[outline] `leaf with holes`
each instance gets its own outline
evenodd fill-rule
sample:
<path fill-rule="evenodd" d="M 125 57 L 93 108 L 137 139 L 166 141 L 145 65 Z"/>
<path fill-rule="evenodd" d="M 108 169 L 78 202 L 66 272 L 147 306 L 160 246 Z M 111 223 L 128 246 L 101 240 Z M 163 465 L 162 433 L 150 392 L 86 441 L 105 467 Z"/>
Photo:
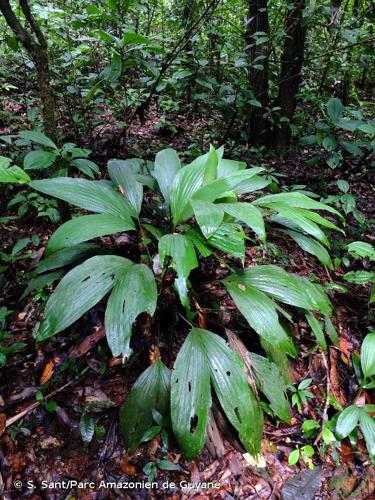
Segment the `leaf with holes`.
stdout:
<path fill-rule="evenodd" d="M 210 370 L 202 345 L 201 336 L 198 329 L 193 329 L 186 339 L 177 357 L 171 379 L 171 414 L 173 431 L 181 448 L 188 459 L 192 459 L 201 451 L 206 439 L 206 431 L 209 409 L 211 405 Z"/>
<path fill-rule="evenodd" d="M 109 298 L 105 315 L 105 327 L 108 344 L 114 356 L 130 357 L 131 351 L 129 346 L 133 323 L 142 312 L 146 312 L 152 316 L 155 311 L 157 299 L 157 292 L 155 280 L 152 272 L 148 267 L 143 264 L 133 264 L 127 267 L 117 281 Z"/>
<path fill-rule="evenodd" d="M 125 446 L 130 453 L 133 453 L 136 448 L 140 443 L 145 434 L 153 424 L 153 411 L 155 409 L 165 417 L 168 415 L 169 409 L 170 377 L 170 371 L 159 359 L 141 374 L 126 397 L 120 413 L 120 426 Z"/>

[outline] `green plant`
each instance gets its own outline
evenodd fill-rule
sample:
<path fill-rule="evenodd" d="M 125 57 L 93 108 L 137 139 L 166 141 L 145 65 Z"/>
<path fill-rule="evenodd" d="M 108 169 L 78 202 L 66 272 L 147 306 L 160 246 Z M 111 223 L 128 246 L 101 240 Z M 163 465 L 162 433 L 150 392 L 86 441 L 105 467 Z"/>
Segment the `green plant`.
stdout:
<path fill-rule="evenodd" d="M 25 343 L 17 342 L 11 342 L 12 336 L 9 332 L 3 330 L 6 324 L 6 318 L 11 312 L 5 307 L 1 307 L 0 310 L 0 368 L 5 366 L 7 362 L 7 356 L 16 352 L 23 349 L 26 345 Z"/>
<path fill-rule="evenodd" d="M 335 432 L 339 439 L 354 435 L 358 426 L 364 438 L 368 452 L 374 464 L 375 462 L 375 418 L 369 415 L 375 412 L 375 405 L 365 405 L 361 407 L 355 405 L 351 405 L 343 410 L 339 415 L 336 424 Z"/>
<path fill-rule="evenodd" d="M 302 410 L 303 406 L 306 406 L 308 399 L 313 399 L 314 395 L 309 391 L 307 389 L 311 386 L 312 379 L 308 378 L 300 382 L 296 389 L 292 384 L 288 387 L 292 394 L 292 405 L 297 407 L 299 412 L 303 411 Z"/>
<path fill-rule="evenodd" d="M 312 456 L 316 453 L 311 445 L 305 445 L 301 447 L 297 446 L 295 450 L 290 453 L 288 460 L 289 465 L 296 465 L 301 458 L 308 466 L 310 470 L 314 468 L 313 460 L 312 462 Z"/>
<path fill-rule="evenodd" d="M 30 131 L 26 130 L 19 133 L 15 141 L 15 145 L 20 148 L 25 147 L 29 147 L 33 144 L 37 145 L 37 149 L 33 149 L 22 156 L 23 170 L 17 166 L 10 167 L 5 164 L 6 170 L 0 162 L 0 182 L 17 182 L 28 183 L 30 179 L 25 171 L 38 170 L 43 170 L 53 167 L 54 175 L 67 175 L 69 168 L 75 168 L 91 178 L 100 173 L 99 167 L 92 161 L 87 158 L 91 152 L 90 150 L 81 148 L 72 143 L 66 143 L 60 148 L 48 137 L 44 134 L 34 130 Z M 16 181 L 10 180 L 11 176 L 16 177 Z M 10 144 L 14 136 L 10 136 Z M 8 136 L 3 136 L 4 140 Z M 5 177 L 5 181 L 1 179 Z"/>
<path fill-rule="evenodd" d="M 289 414 L 284 393 L 285 384 L 268 384 L 263 381 L 270 373 L 281 381 L 288 355 L 294 356 L 298 353 L 288 326 L 293 319 L 278 303 L 296 307 L 307 315 L 322 348 L 326 348 L 323 328 L 336 343 L 337 336 L 330 321 L 331 307 L 328 297 L 320 286 L 273 265 L 261 265 L 229 273 L 233 266 L 243 265 L 245 258 L 245 240 L 265 242 L 267 232 L 284 231 L 329 266 L 328 238 L 320 226 L 338 230 L 336 225 L 315 211 L 324 210 L 340 216 L 336 210 L 299 192 L 265 195 L 261 192 L 271 181 L 261 175 L 264 169 L 259 167 L 247 169 L 245 163 L 223 159 L 223 148 L 216 150 L 211 147 L 209 152 L 184 167 L 172 149 L 160 151 L 151 170 L 138 160 L 111 160 L 108 165 L 110 181 L 92 181 L 66 177 L 32 181 L 31 186 L 41 192 L 61 199 L 96 214 L 78 216 L 62 225 L 48 241 L 44 259 L 37 267 L 36 274 L 42 276 L 65 266 L 74 266 L 62 279 L 47 303 L 36 337 L 42 342 L 67 328 L 111 291 L 105 314 L 106 338 L 113 355 L 127 360 L 132 352 L 130 345 L 133 323 L 142 312 L 152 316 L 151 329 L 158 332 L 156 311 L 159 300 L 173 287 L 184 309 L 190 330 L 177 357 L 172 374 L 159 357 L 140 376 L 126 398 L 121 414 L 123 436 L 127 449 L 134 450 L 153 423 L 153 411 L 157 410 L 165 419 L 170 414 L 173 431 L 181 448 L 189 459 L 196 456 L 204 445 L 213 389 L 231 424 L 236 428 L 245 447 L 253 454 L 259 451 L 263 422 L 261 407 L 246 378 L 243 368 L 249 355 L 255 363 L 258 386 L 279 418 L 288 422 Z M 195 319 L 199 310 L 189 278 L 192 270 L 199 267 L 198 253 L 203 258 L 212 255 L 228 268 L 228 274 L 221 282 L 252 329 L 259 334 L 262 347 L 271 359 L 253 354 L 239 356 L 220 336 L 196 325 Z M 140 233 L 139 246 L 143 260 L 134 262 L 115 253 L 100 255 L 98 246 L 84 242 L 101 236 L 136 230 Z M 142 206 L 144 186 L 154 191 L 153 201 Z M 322 315 L 326 322 L 322 328 L 315 314 Z M 304 387 L 297 393 L 305 395 Z"/>
<path fill-rule="evenodd" d="M 345 118 L 343 115 L 345 109 L 339 98 L 330 98 L 326 106 L 326 118 L 315 123 L 316 134 L 302 137 L 300 144 L 306 146 L 312 146 L 317 145 L 321 150 L 309 161 L 314 164 L 317 160 L 323 159 L 330 168 L 334 169 L 343 163 L 345 157 L 362 157 L 365 155 L 373 154 L 373 139 L 375 135 L 375 127 L 372 121 L 366 120 L 360 112 L 353 112 L 355 119 L 349 118 Z M 343 136 L 342 131 L 351 133 L 355 136 L 350 140 Z"/>
<path fill-rule="evenodd" d="M 18 205 L 17 213 L 19 217 L 23 217 L 29 213 L 34 211 L 38 217 L 47 217 L 54 224 L 60 220 L 60 216 L 58 210 L 56 200 L 52 200 L 41 196 L 36 193 L 30 193 L 23 191 L 18 193 L 8 202 L 7 207 L 8 208 Z"/>

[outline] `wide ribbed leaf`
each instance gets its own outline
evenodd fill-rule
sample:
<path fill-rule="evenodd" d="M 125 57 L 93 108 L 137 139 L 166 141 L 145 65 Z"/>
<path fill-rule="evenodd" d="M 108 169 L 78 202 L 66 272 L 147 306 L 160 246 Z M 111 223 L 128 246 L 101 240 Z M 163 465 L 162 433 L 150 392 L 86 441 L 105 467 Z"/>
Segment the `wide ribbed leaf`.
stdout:
<path fill-rule="evenodd" d="M 342 411 L 339 416 L 337 420 L 336 427 L 336 432 L 341 439 L 346 437 L 353 431 L 356 426 L 358 422 L 361 410 L 358 406 L 352 405 Z"/>
<path fill-rule="evenodd" d="M 130 218 L 127 219 L 109 214 L 98 214 L 94 215 L 86 215 L 75 218 L 61 225 L 49 240 L 46 251 L 46 256 L 63 248 L 72 246 L 96 237 L 127 231 L 135 229 L 134 224 Z"/>
<path fill-rule="evenodd" d="M 202 344 L 204 348 L 210 368 L 211 380 L 217 396 L 229 420 L 238 432 L 241 440 L 245 447 L 251 454 L 255 454 L 259 452 L 262 435 L 263 425 L 263 417 L 262 412 L 250 388 L 245 375 L 244 366 L 238 355 L 232 350 L 222 338 L 207 330 L 195 329 L 200 336 Z"/>
<path fill-rule="evenodd" d="M 117 281 L 109 298 L 105 315 L 105 327 L 108 344 L 112 352 L 113 356 L 118 356 L 129 357 L 131 350 L 129 346 L 133 323 L 138 316 L 143 312 L 153 315 L 155 311 L 157 299 L 157 291 L 154 277 L 150 269 L 146 266 L 142 264 L 138 264 L 127 267 Z"/>
<path fill-rule="evenodd" d="M 263 177 L 256 175 L 242 181 L 234 188 L 235 193 L 238 195 L 242 194 L 251 193 L 255 191 L 259 191 L 263 189 L 271 183 L 271 179 L 267 179 L 266 177 Z"/>
<path fill-rule="evenodd" d="M 271 217 L 269 222 L 274 222 L 283 225 L 287 227 L 296 228 L 305 232 L 309 234 L 328 247 L 330 246 L 329 241 L 322 229 L 313 221 L 309 218 L 305 216 L 305 213 L 301 209 L 295 208 L 290 208 L 283 205 L 278 205 L 276 204 L 271 207 L 278 211 L 278 214 Z M 291 224 L 287 224 L 289 220 Z"/>
<path fill-rule="evenodd" d="M 191 205 L 193 208 L 195 217 L 200 228 L 204 236 L 208 238 L 216 231 L 222 222 L 224 216 L 224 212 L 219 206 L 212 203 L 200 200 L 192 200 Z"/>
<path fill-rule="evenodd" d="M 227 177 L 217 179 L 203 186 L 197 190 L 194 194 L 194 199 L 204 200 L 205 201 L 212 202 L 214 201 L 225 193 L 234 189 L 242 182 L 247 180 L 253 177 L 258 173 L 264 170 L 263 168 L 259 167 L 248 169 L 237 172 Z"/>
<path fill-rule="evenodd" d="M 132 265 L 132 262 L 127 259 L 117 256 L 106 255 L 93 257 L 69 271 L 61 281 L 47 303 L 44 314 L 45 318 L 40 324 L 37 336 L 37 340 L 43 340 L 56 334 L 71 325 L 87 311 L 96 304 L 109 292 L 120 273 L 128 266 Z"/>
<path fill-rule="evenodd" d="M 331 259 L 327 250 L 318 242 L 311 238 L 300 233 L 296 231 L 289 230 L 285 230 L 285 233 L 292 237 L 301 248 L 305 251 L 313 255 L 324 265 L 329 269 L 333 269 L 333 265 Z"/>
<path fill-rule="evenodd" d="M 187 308 L 189 304 L 187 293 L 187 288 L 186 281 L 192 269 L 196 268 L 198 264 L 194 247 L 192 241 L 188 236 L 180 234 L 169 234 L 162 237 L 159 241 L 159 253 L 161 265 L 165 265 L 167 256 L 171 257 L 178 276 L 178 280 L 176 280 L 176 285 L 180 298 L 182 304 Z"/>
<path fill-rule="evenodd" d="M 205 442 L 208 413 L 211 403 L 210 372 L 205 353 L 202 346 L 201 336 L 199 329 L 193 329 L 186 339 L 177 357 L 171 379 L 171 417 L 173 430 L 179 445 L 188 459 L 194 458 L 201 450 Z"/>
<path fill-rule="evenodd" d="M 194 165 L 188 165 L 180 169 L 173 182 L 170 192 L 170 199 L 173 222 L 175 225 L 192 217 L 193 211 L 189 201 L 191 197 L 199 188 L 203 183 L 204 170 L 201 165 L 198 163 Z"/>
<path fill-rule="evenodd" d="M 290 421 L 289 403 L 285 393 L 288 385 L 284 382 L 283 377 L 277 365 L 264 357 L 254 353 L 249 353 L 250 358 L 254 367 L 254 373 L 257 386 L 262 393 L 266 396 L 274 413 L 281 419 L 286 422 Z"/>
<path fill-rule="evenodd" d="M 158 182 L 160 190 L 163 196 L 166 203 L 169 204 L 170 202 L 170 194 L 173 182 L 177 174 L 181 167 L 181 163 L 179 158 L 176 152 L 172 149 L 165 149 L 159 152 L 158 152 L 155 158 L 155 166 L 153 174 Z"/>
<path fill-rule="evenodd" d="M 246 168 L 246 163 L 244 162 L 222 158 L 222 159 L 219 160 L 217 170 L 217 178 L 224 177 L 226 177 Z"/>
<path fill-rule="evenodd" d="M 281 268 L 273 265 L 258 265 L 258 266 L 246 269 L 243 273 L 229 277 L 238 283 L 246 286 L 250 285 L 270 295 L 275 299 L 290 305 L 303 308 L 309 310 L 316 310 L 326 314 L 330 314 L 330 303 L 328 297 L 321 287 L 310 282 L 302 277 L 288 273 Z"/>
<path fill-rule="evenodd" d="M 361 364 L 363 373 L 366 377 L 370 377 L 375 375 L 375 331 L 366 335 L 361 347 Z"/>
<path fill-rule="evenodd" d="M 33 150 L 26 154 L 24 158 L 24 166 L 25 170 L 31 170 L 47 168 L 52 165 L 55 161 L 57 157 L 57 152 L 52 152 L 41 150 Z"/>
<path fill-rule="evenodd" d="M 362 409 L 360 413 L 359 419 L 359 423 L 361 431 L 365 440 L 367 449 L 369 454 L 372 459 L 375 459 L 375 419 L 369 415 L 368 415 L 366 411 Z"/>
<path fill-rule="evenodd" d="M 261 211 L 256 207 L 248 203 L 238 202 L 240 203 L 221 203 L 217 205 L 230 215 L 249 226 L 258 236 L 261 240 L 265 240 L 266 235 L 263 217 Z"/>
<path fill-rule="evenodd" d="M 109 174 L 115 186 L 119 187 L 120 191 L 127 200 L 132 208 L 131 214 L 136 217 L 139 215 L 141 208 L 143 197 L 143 185 L 137 181 L 136 175 L 132 172 L 128 162 L 126 161 L 114 160 L 110 160 L 107 165 Z"/>
<path fill-rule="evenodd" d="M 125 446 L 131 454 L 140 443 L 144 434 L 153 424 L 152 410 L 158 410 L 165 418 L 168 414 L 169 410 L 170 376 L 170 370 L 159 360 L 145 370 L 138 378 L 126 398 L 120 413 L 120 426 Z"/>
<path fill-rule="evenodd" d="M 337 215 L 341 217 L 341 214 L 337 210 L 330 206 L 321 202 L 316 201 L 302 193 L 295 192 L 289 193 L 280 193 L 271 195 L 267 195 L 262 197 L 258 199 L 253 202 L 254 205 L 258 205 L 272 207 L 273 204 L 278 203 L 282 203 L 286 206 L 293 207 L 316 210 L 323 210 L 328 211 Z"/>
<path fill-rule="evenodd" d="M 56 178 L 43 180 L 35 180 L 30 183 L 31 187 L 45 194 L 56 197 L 81 208 L 94 212 L 129 216 L 132 211 L 130 204 L 120 193 L 118 193 L 110 183 L 106 181 L 91 181 L 83 179 L 78 179 L 66 177 L 60 177 Z"/>
<path fill-rule="evenodd" d="M 57 150 L 58 149 L 54 142 L 42 133 L 37 131 L 31 131 L 25 130 L 27 131 L 20 131 L 19 136 L 26 140 L 34 142 Z"/>
<path fill-rule="evenodd" d="M 242 282 L 241 275 L 231 275 L 223 281 L 234 302 L 249 324 L 257 333 L 267 341 L 282 351 L 291 355 L 296 355 L 296 350 L 291 339 L 280 324 L 277 312 L 277 306 L 273 300 L 269 298 L 266 294 L 249 285 Z"/>
<path fill-rule="evenodd" d="M 235 257 L 239 258 L 244 259 L 245 253 L 245 247 L 244 240 L 245 236 L 241 226 L 231 223 L 222 223 L 212 235 L 207 240 L 210 245 L 218 249 Z"/>
<path fill-rule="evenodd" d="M 58 251 L 48 256 L 41 261 L 36 268 L 36 273 L 39 274 L 55 269 L 70 265 L 78 261 L 82 262 L 92 256 L 105 252 L 105 250 L 98 245 L 91 243 L 82 243 Z"/>

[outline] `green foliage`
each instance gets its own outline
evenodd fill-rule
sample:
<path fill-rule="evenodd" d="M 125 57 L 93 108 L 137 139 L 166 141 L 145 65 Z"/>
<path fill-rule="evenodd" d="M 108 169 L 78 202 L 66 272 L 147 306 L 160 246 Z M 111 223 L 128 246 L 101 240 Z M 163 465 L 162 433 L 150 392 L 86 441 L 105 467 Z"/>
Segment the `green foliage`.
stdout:
<path fill-rule="evenodd" d="M 329 247 L 328 238 L 319 226 L 337 230 L 336 225 L 315 212 L 322 209 L 338 216 L 336 209 L 298 192 L 263 195 L 259 191 L 270 182 L 261 177 L 262 168 L 243 169 L 243 163 L 223 159 L 223 149 L 215 150 L 211 147 L 210 152 L 183 166 L 173 150 L 162 150 L 156 157 L 154 169 L 144 170 L 139 160 L 111 160 L 107 166 L 112 181 L 93 181 L 65 177 L 32 181 L 31 186 L 45 194 L 58 197 L 83 209 L 93 211 L 97 215 L 80 215 L 62 225 L 49 240 L 46 250 L 46 257 L 37 267 L 38 279 L 57 269 L 83 259 L 65 275 L 48 301 L 36 336 L 40 342 L 67 328 L 111 291 L 105 315 L 105 326 L 108 343 L 113 355 L 127 359 L 131 354 L 130 343 L 133 323 L 142 312 L 153 316 L 156 310 L 158 295 L 163 294 L 165 274 L 171 268 L 175 273 L 174 286 L 182 304 L 192 318 L 189 275 L 200 265 L 199 255 L 229 255 L 244 261 L 245 228 L 250 229 L 261 242 L 265 242 L 268 225 L 280 227 L 293 224 L 293 231 L 303 237 L 307 232 L 313 242 L 316 238 Z M 171 380 L 171 417 L 174 434 L 186 456 L 192 459 L 205 444 L 207 422 L 213 388 L 222 407 L 246 448 L 254 455 L 259 450 L 262 431 L 262 412 L 249 386 L 238 357 L 222 338 L 208 331 L 193 327 L 177 357 Z M 291 322 L 291 317 L 278 303 L 285 304 L 304 310 L 316 335 L 318 321 L 312 314 L 322 314 L 326 319 L 326 332 L 335 340 L 329 320 L 331 305 L 322 288 L 306 279 L 290 274 L 277 266 L 261 265 L 227 276 L 223 282 L 239 310 L 265 343 L 284 353 L 294 356 L 298 353 L 285 322 Z M 133 230 L 142 223 L 143 186 L 157 188 L 152 178 L 156 179 L 159 189 L 153 196 L 163 198 L 165 204 L 164 219 L 160 227 L 143 224 L 157 240 L 157 246 L 149 239 L 147 244 L 148 257 L 156 248 L 162 272 L 161 280 L 147 266 L 116 255 L 95 255 L 85 260 L 82 252 L 95 251 L 95 246 L 86 248 L 89 239 Z M 141 375 L 126 399 L 121 418 L 122 431 L 127 448 L 133 450 L 152 432 L 153 410 L 158 410 L 166 417 L 169 388 L 167 369 L 159 360 Z M 272 383 L 272 379 L 281 377 L 278 365 L 252 353 L 257 385 L 267 398 L 274 413 L 283 420 L 289 421 L 288 404 L 284 394 L 286 389 L 282 382 Z M 292 398 L 293 404 L 305 403 L 310 394 L 302 382 Z M 238 195 L 247 192 L 254 193 L 252 202 L 237 201 Z M 318 341 L 326 348 L 323 330 L 320 325 Z M 138 413 L 142 407 L 143 416 L 139 420 Z"/>

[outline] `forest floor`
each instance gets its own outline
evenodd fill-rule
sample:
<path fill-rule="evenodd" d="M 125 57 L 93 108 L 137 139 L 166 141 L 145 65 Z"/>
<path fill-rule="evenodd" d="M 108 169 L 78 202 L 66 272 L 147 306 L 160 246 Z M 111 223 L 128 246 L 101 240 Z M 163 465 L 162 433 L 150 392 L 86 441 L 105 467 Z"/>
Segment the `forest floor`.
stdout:
<path fill-rule="evenodd" d="M 104 307 L 100 304 L 66 331 L 43 344 L 35 344 L 33 330 L 40 317 L 45 295 L 33 292 L 21 299 L 28 269 L 41 258 L 45 244 L 54 229 L 48 221 L 38 218 L 26 217 L 1 224 L 1 247 L 7 253 L 20 238 L 39 234 L 40 244 L 31 251 L 35 257 L 12 262 L 7 272 L 7 280 L 0 304 L 12 310 L 8 327 L 14 341 L 26 343 L 26 347 L 9 357 L 8 365 L 1 370 L 0 393 L 0 487 L 5 489 L 4 498 L 56 499 L 159 498 L 182 498 L 191 496 L 201 499 L 295 498 L 364 499 L 375 498 L 375 472 L 362 441 L 353 450 L 345 440 L 337 450 L 317 443 L 313 470 L 303 464 L 288 466 L 288 455 L 298 446 L 313 443 L 302 436 L 301 423 L 308 418 L 321 422 L 325 411 L 327 386 L 335 400 L 344 406 L 350 405 L 358 389 L 352 361 L 369 326 L 368 287 L 351 285 L 341 279 L 344 272 L 360 268 L 360 263 L 352 260 L 351 267 L 327 272 L 313 257 L 309 257 L 289 241 L 277 240 L 281 252 L 263 251 L 260 247 L 248 246 L 245 266 L 255 263 L 278 263 L 291 272 L 313 275 L 322 284 L 332 281 L 347 288 L 347 293 L 338 287 L 329 290 L 335 313 L 335 325 L 340 337 L 340 347 L 331 346 L 325 355 L 311 351 L 314 344 L 302 315 L 295 324 L 295 335 L 302 352 L 291 364 L 293 384 L 310 377 L 313 397 L 300 413 L 293 407 L 291 423 L 275 425 L 267 416 L 262 447 L 263 463 L 254 464 L 227 428 L 223 430 L 224 453 L 216 457 L 206 447 L 196 460 L 187 463 L 172 441 L 166 458 L 181 467 L 179 471 L 158 471 L 155 489 L 140 486 L 131 489 L 99 488 L 100 482 L 147 482 L 143 467 L 160 456 L 161 444 L 159 437 L 143 445 L 131 456 L 126 455 L 118 430 L 118 411 L 127 393 L 152 353 L 154 340 L 147 335 L 141 320 L 135 324 L 138 355 L 123 368 L 118 359 L 111 358 L 105 342 L 102 322 Z M 350 185 L 350 192 L 356 195 L 358 208 L 369 219 L 374 219 L 374 193 L 369 172 L 354 169 L 331 170 L 320 166 L 306 168 L 304 156 L 297 156 L 285 161 L 265 159 L 260 163 L 288 176 L 280 179 L 283 184 L 302 184 L 319 193 L 339 194 L 335 179 L 346 179 Z M 257 345 L 227 294 L 220 288 L 204 287 L 209 277 L 222 276 L 225 271 L 208 257 L 203 263 L 203 275 L 191 277 L 200 287 L 203 311 L 214 300 L 220 305 L 215 313 L 207 312 L 207 324 L 219 324 L 236 332 L 247 346 L 256 349 Z M 143 147 L 160 149 L 165 145 L 181 150 L 186 149 L 199 124 L 179 123 L 185 131 L 184 139 L 165 136 L 156 131 L 152 117 L 145 125 L 135 127 L 128 139 L 126 150 L 116 154 L 122 158 L 135 156 Z M 186 331 L 186 326 L 169 311 L 165 303 L 165 324 L 171 341 L 160 344 L 161 358 L 170 368 Z M 79 427 L 80 415 L 89 407 L 99 432 L 89 445 L 83 445 Z M 106 131 L 102 132 L 102 141 L 96 148 L 97 162 L 113 157 L 110 140 L 105 147 Z M 348 216 L 348 232 L 356 239 L 375 242 L 368 226 L 360 237 L 356 237 L 356 221 Z M 65 480 L 75 480 L 90 483 L 64 489 L 44 487 Z M 115 240 L 125 253 L 131 252 L 132 241 L 119 235 Z M 215 482 L 199 489 L 191 485 L 183 489 L 172 487 L 171 482 L 177 485 L 186 483 Z M 336 410 L 329 406 L 328 417 Z M 107 238 L 102 238 L 102 245 L 108 244 Z M 332 245 L 339 247 L 339 237 Z M 3 210 L 7 200 L 1 200 Z"/>

